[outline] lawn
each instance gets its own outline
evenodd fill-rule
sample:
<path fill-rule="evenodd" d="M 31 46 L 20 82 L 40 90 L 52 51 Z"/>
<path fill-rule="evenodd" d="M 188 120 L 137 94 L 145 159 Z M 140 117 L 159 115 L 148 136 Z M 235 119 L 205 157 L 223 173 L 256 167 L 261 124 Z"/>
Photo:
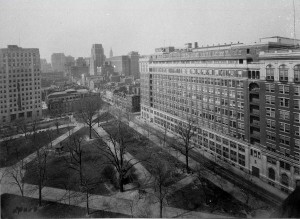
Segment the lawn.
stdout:
<path fill-rule="evenodd" d="M 203 179 L 202 183 L 192 183 L 176 191 L 167 198 L 170 206 L 178 208 L 182 208 L 187 210 L 198 211 L 203 211 L 215 213 L 224 213 L 229 214 L 233 216 L 239 217 L 243 217 L 247 216 L 241 212 L 245 209 L 249 209 L 249 207 L 235 199 L 234 197 L 213 184 L 209 180 Z"/>
<path fill-rule="evenodd" d="M 70 137 L 81 136 L 83 140 L 81 144 L 83 153 L 82 156 L 83 177 L 93 184 L 90 188 L 90 194 L 110 195 L 118 190 L 118 184 L 114 173 L 115 171 L 110 164 L 107 163 L 107 159 L 101 155 L 100 150 L 96 147 L 100 144 L 106 144 L 99 139 L 95 139 L 95 133 L 93 133 L 93 139 L 89 141 L 88 135 L 89 131 L 88 127 L 84 127 Z M 45 186 L 63 189 L 69 188 L 70 190 L 77 191 L 81 191 L 79 172 L 71 168 L 68 164 L 70 157 L 67 144 L 69 139 L 65 139 L 62 145 L 65 145 L 61 154 L 61 155 L 54 154 L 50 156 L 47 162 L 47 179 L 45 183 Z M 34 161 L 27 165 L 27 169 L 24 179 L 26 183 L 38 185 L 38 172 Z M 132 172 L 127 181 L 127 183 L 132 182 L 136 180 L 136 175 Z"/>
<path fill-rule="evenodd" d="M 126 141 L 127 147 L 127 151 L 138 160 L 140 160 L 143 166 L 150 172 L 152 168 L 152 164 L 157 162 L 157 160 L 166 161 L 170 168 L 174 168 L 178 174 L 175 174 L 174 183 L 184 178 L 185 165 L 167 152 L 150 141 L 146 137 L 129 127 L 125 128 L 128 129 L 126 138 L 127 142 Z M 112 132 L 113 133 L 116 129 L 114 125 L 114 121 L 110 122 L 101 126 L 108 132 Z"/>
<path fill-rule="evenodd" d="M 30 135 L 25 138 L 26 137 L 21 137 L 17 139 L 7 140 L 9 141 L 0 142 L 0 167 L 10 166 L 16 163 L 20 160 L 24 158 L 29 155 L 35 151 L 35 147 L 32 146 L 32 141 L 30 140 L 32 135 Z M 51 130 L 47 132 L 43 131 L 36 134 L 36 142 L 38 143 L 37 147 L 39 148 L 49 143 L 53 140 L 62 135 L 74 127 L 70 127 L 66 128 L 60 128 L 59 130 L 59 134 L 57 134 L 57 130 Z"/>
<path fill-rule="evenodd" d="M 38 199 L 31 198 L 8 194 L 2 194 L 1 197 L 1 218 L 84 218 L 89 217 L 96 218 L 127 218 L 131 216 L 127 215 L 116 213 L 99 210 L 90 209 L 91 214 L 88 216 L 86 214 L 86 208 L 74 206 L 47 201 L 43 201 L 43 206 L 38 208 Z M 16 209 L 19 209 L 22 208 L 22 211 L 18 214 Z"/>

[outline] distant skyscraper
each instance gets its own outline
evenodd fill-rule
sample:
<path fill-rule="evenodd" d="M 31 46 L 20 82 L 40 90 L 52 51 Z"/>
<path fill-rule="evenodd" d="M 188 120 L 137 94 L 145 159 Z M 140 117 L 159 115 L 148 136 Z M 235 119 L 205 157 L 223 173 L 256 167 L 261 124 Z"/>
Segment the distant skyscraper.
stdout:
<path fill-rule="evenodd" d="M 42 116 L 41 97 L 41 82 L 39 49 L 33 48 L 24 49 L 15 45 L 9 45 L 8 48 L 0 49 L 0 122 L 0 126 L 10 123 L 18 119 L 38 119 Z"/>
<path fill-rule="evenodd" d="M 53 71 L 64 71 L 65 69 L 66 58 L 64 54 L 65 53 L 53 53 L 51 57 L 51 62 Z"/>
<path fill-rule="evenodd" d="M 101 67 L 104 64 L 105 60 L 104 50 L 102 46 L 102 44 L 93 44 L 92 47 L 91 51 L 90 68 L 90 75 L 95 75 L 97 72 L 97 67 Z"/>
<path fill-rule="evenodd" d="M 52 72 L 52 68 L 50 63 L 49 62 L 48 64 L 46 59 L 40 59 L 41 67 L 41 72 L 43 73 Z"/>
<path fill-rule="evenodd" d="M 113 52 L 111 47 L 110 52 L 110 57 L 109 55 L 110 58 L 113 57 Z"/>
<path fill-rule="evenodd" d="M 130 75 L 135 77 L 133 78 L 136 79 L 140 78 L 139 65 L 139 53 L 134 51 L 133 51 L 129 53 L 128 56 L 130 60 Z"/>
<path fill-rule="evenodd" d="M 114 71 L 119 73 L 124 76 L 130 76 L 130 60 L 128 56 L 124 55 L 122 56 L 115 56 L 111 58 L 108 59 L 108 60 L 114 68 Z"/>

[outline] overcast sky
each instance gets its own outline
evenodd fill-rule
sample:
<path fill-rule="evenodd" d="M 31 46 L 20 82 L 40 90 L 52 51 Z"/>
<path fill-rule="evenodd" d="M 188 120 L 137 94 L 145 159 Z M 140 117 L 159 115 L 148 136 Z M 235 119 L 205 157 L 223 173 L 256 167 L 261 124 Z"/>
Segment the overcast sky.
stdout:
<path fill-rule="evenodd" d="M 41 57 L 50 61 L 51 54 L 55 52 L 63 52 L 67 55 L 71 55 L 75 57 L 90 55 L 91 45 L 95 43 L 102 43 L 107 57 L 111 46 L 115 55 L 121 55 L 126 54 L 130 51 L 137 51 L 141 54 L 151 54 L 156 47 L 172 45 L 180 47 L 189 42 L 196 42 L 200 45 L 236 42 L 253 42 L 258 41 L 260 37 L 275 36 L 293 37 L 293 0 L 0 0 L 0 48 L 4 48 L 10 44 L 19 44 L 19 35 L 21 48 L 39 48 Z M 300 38 L 300 0 L 295 0 L 296 12 L 296 29 L 297 38 Z"/>

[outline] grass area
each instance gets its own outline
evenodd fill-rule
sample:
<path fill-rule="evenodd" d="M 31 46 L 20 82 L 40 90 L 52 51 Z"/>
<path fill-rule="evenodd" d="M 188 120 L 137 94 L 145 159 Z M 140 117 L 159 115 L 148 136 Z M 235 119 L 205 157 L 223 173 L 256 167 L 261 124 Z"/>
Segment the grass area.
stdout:
<path fill-rule="evenodd" d="M 152 164 L 157 162 L 157 160 L 166 161 L 170 168 L 175 168 L 177 173 L 174 177 L 174 183 L 184 178 L 185 165 L 167 152 L 150 141 L 146 137 L 129 127 L 125 128 L 128 129 L 126 138 L 127 150 L 132 156 L 141 161 L 142 164 L 150 173 L 152 168 Z M 111 120 L 111 122 L 102 125 L 105 131 L 112 133 L 116 131 L 115 122 Z"/>
<path fill-rule="evenodd" d="M 90 140 L 88 139 L 89 133 L 88 127 L 84 127 L 70 137 L 77 136 L 82 137 L 82 170 L 85 179 L 88 179 L 91 185 L 90 188 L 90 193 L 94 194 L 107 195 L 117 191 L 118 185 L 115 177 L 114 170 L 111 165 L 107 164 L 107 159 L 102 155 L 97 147 L 100 144 L 106 144 L 99 139 L 95 139 L 96 133 L 91 133 L 94 139 Z M 77 191 L 81 191 L 79 172 L 71 168 L 69 164 L 70 156 L 67 145 L 68 139 L 63 141 L 62 145 L 64 145 L 63 152 L 59 155 L 55 154 L 49 157 L 47 164 L 47 179 L 45 183 L 45 186 L 53 187 L 63 189 L 69 188 L 70 190 Z M 26 173 L 24 179 L 26 183 L 38 185 L 38 172 L 34 160 L 32 162 L 28 164 Z M 127 182 L 131 182 L 137 179 L 133 172 Z M 113 176 L 107 172 L 114 174 Z"/>
<path fill-rule="evenodd" d="M 87 216 L 86 213 L 86 208 L 79 207 L 47 201 L 43 201 L 43 206 L 38 208 L 38 199 L 31 198 L 8 194 L 2 194 L 1 197 L 1 218 L 88 218 L 127 218 L 131 216 L 127 215 L 116 213 L 99 210 L 90 209 L 91 214 Z M 19 209 L 22 208 L 22 211 L 19 213 L 17 213 L 17 209 Z"/>
<path fill-rule="evenodd" d="M 102 113 L 99 117 L 94 120 L 94 122 L 99 122 L 97 121 L 102 122 L 108 121 L 115 118 L 114 117 L 113 115 L 112 115 L 108 112 L 103 112 L 105 113 Z"/>
<path fill-rule="evenodd" d="M 209 180 L 203 179 L 202 183 L 192 183 L 176 191 L 167 198 L 170 206 L 178 208 L 182 208 L 187 210 L 198 211 L 204 211 L 218 213 L 224 213 L 229 214 L 233 216 L 240 217 L 245 217 L 246 215 L 242 211 L 250 208 L 245 205 L 237 200 L 231 195 L 213 184 Z"/>
<path fill-rule="evenodd" d="M 32 141 L 31 140 L 31 136 L 33 135 L 29 135 L 25 138 L 26 137 L 21 137 L 19 138 L 6 141 L 0 142 L 0 167 L 3 167 L 12 165 L 16 163 L 20 160 L 24 158 L 34 152 L 36 147 L 33 147 Z M 73 128 L 74 127 L 70 127 L 66 128 L 60 128 L 58 134 L 56 128 L 55 130 L 43 131 L 36 134 L 36 139 L 38 149 L 39 148 L 49 143 L 53 140 L 67 132 L 69 130 Z"/>

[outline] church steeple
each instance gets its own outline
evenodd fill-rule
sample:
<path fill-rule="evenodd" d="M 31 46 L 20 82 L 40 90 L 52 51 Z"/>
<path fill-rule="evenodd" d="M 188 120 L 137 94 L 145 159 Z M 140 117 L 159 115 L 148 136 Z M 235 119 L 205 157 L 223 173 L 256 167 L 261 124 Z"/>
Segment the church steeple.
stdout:
<path fill-rule="evenodd" d="M 111 47 L 110 52 L 110 58 L 113 57 L 113 52 Z"/>

